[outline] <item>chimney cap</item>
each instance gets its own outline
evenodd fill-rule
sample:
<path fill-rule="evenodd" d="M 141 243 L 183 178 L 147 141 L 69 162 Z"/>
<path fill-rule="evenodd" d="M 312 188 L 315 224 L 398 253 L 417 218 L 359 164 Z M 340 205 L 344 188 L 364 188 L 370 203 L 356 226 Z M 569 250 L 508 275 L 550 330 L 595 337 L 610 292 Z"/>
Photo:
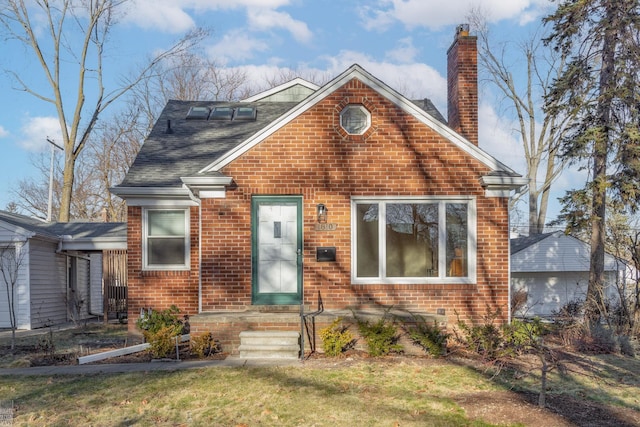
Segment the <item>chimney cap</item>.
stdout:
<path fill-rule="evenodd" d="M 456 35 L 462 37 L 470 36 L 469 35 L 469 24 L 461 24 L 456 27 Z"/>

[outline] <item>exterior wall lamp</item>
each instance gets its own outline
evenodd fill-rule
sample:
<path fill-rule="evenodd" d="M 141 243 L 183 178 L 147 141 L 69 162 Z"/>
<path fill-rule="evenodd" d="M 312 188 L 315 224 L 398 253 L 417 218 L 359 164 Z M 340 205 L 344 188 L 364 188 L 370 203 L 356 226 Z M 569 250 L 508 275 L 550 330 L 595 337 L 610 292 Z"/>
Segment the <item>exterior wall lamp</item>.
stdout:
<path fill-rule="evenodd" d="M 328 210 L 324 204 L 318 204 L 317 207 L 317 222 L 320 223 L 326 223 L 327 221 L 327 216 Z"/>

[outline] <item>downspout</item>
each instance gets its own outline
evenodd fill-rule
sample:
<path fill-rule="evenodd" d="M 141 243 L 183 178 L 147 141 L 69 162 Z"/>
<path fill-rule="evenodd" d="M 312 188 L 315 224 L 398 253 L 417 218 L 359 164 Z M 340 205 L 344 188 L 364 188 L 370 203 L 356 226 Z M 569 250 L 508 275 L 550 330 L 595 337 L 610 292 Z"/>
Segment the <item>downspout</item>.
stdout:
<path fill-rule="evenodd" d="M 189 198 L 193 201 L 198 205 L 198 314 L 202 313 L 202 210 L 201 199 L 194 195 L 191 189 L 187 185 L 186 187 L 189 192 Z"/>

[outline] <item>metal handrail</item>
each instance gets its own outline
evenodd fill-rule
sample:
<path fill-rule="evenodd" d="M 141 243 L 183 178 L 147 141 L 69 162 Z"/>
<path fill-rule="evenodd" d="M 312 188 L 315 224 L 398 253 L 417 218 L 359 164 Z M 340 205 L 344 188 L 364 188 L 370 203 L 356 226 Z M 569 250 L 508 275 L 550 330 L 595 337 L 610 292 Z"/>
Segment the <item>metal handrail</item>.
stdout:
<path fill-rule="evenodd" d="M 304 328 L 302 338 L 302 345 L 301 358 L 304 359 L 304 332 L 306 329 L 307 336 L 311 350 L 310 355 L 315 353 L 316 349 L 315 338 L 316 334 L 315 323 L 315 317 L 323 312 L 324 308 L 322 299 L 320 291 L 318 291 L 318 301 L 317 299 L 318 306 L 317 310 L 308 313 L 304 313 L 301 305 L 301 311 L 302 327 Z M 308 318 L 311 318 L 311 332 L 309 326 L 307 320 Z"/>

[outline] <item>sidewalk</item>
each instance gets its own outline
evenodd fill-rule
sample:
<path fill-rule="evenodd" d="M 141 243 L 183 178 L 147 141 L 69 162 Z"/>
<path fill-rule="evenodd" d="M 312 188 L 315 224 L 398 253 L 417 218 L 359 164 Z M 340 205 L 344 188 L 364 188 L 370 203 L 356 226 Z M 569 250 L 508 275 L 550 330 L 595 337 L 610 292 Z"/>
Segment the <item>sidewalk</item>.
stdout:
<path fill-rule="evenodd" d="M 164 361 L 141 363 L 103 364 L 71 365 L 63 365 L 20 368 L 0 368 L 0 376 L 75 375 L 111 374 L 140 372 L 163 371 L 174 371 L 199 368 L 234 367 L 263 367 L 286 366 L 300 366 L 304 363 L 298 359 L 242 359 L 235 357 L 228 357 L 223 360 L 177 361 Z"/>

